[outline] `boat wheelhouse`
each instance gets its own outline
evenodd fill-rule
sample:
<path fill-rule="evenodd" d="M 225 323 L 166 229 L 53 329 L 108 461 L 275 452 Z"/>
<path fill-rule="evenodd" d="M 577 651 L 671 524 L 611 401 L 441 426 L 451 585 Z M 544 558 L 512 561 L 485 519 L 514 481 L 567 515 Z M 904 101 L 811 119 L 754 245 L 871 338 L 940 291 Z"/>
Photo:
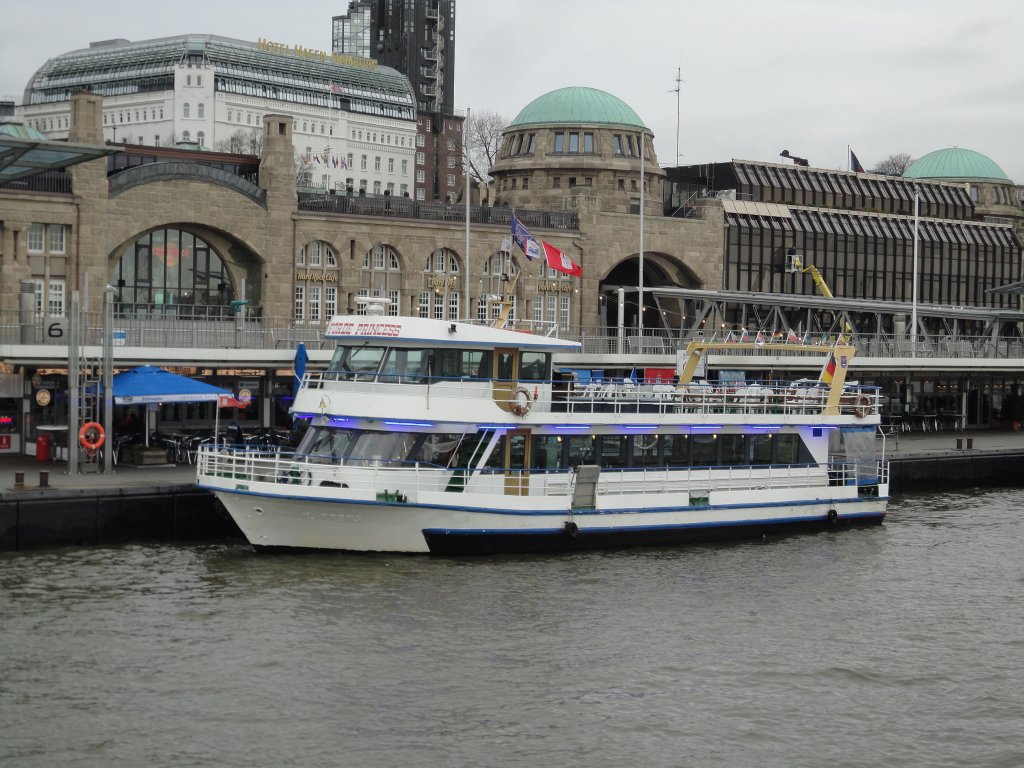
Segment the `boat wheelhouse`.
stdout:
<path fill-rule="evenodd" d="M 553 373 L 552 355 L 576 351 L 577 343 L 511 330 L 422 318 L 370 316 L 333 317 L 325 336 L 337 345 L 327 370 L 307 373 L 293 406 L 294 415 L 311 423 L 296 451 L 246 451 L 222 447 L 205 448 L 198 461 L 198 484 L 216 494 L 254 546 L 445 554 L 567 550 L 647 544 L 668 544 L 883 521 L 888 494 L 888 467 L 875 454 L 875 432 L 879 422 L 877 390 L 844 384 L 852 347 L 691 343 L 677 382 L 637 382 L 633 376 L 585 383 Z M 693 378 L 708 351 L 798 355 L 827 360 L 830 382 L 801 386 L 777 382 L 730 384 Z"/>

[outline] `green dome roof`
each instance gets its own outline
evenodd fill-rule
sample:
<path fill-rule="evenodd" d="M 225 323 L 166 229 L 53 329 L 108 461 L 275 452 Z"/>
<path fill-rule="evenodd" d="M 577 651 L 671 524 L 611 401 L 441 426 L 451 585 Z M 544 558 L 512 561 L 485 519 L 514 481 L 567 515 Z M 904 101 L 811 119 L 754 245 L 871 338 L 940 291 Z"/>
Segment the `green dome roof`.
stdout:
<path fill-rule="evenodd" d="M 544 94 L 527 104 L 510 124 L 509 128 L 532 124 L 556 124 L 565 125 L 588 124 L 610 124 L 628 126 L 641 129 L 645 126 L 635 111 L 619 98 L 601 90 L 584 87 L 567 87 Z"/>
<path fill-rule="evenodd" d="M 953 147 L 932 152 L 920 158 L 910 165 L 903 175 L 908 178 L 966 180 L 976 179 L 1009 182 L 1010 180 L 999 166 L 985 155 L 965 148 Z"/>

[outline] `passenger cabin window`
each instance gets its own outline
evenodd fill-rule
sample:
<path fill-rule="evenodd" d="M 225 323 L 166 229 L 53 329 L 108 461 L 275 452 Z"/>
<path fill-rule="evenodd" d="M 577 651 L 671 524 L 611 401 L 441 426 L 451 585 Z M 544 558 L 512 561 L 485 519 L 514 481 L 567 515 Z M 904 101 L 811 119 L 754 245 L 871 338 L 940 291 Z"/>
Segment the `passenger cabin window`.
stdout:
<path fill-rule="evenodd" d="M 532 351 L 520 352 L 519 371 L 519 379 L 533 381 L 547 381 L 550 377 L 549 373 L 550 367 L 550 357 L 547 353 Z"/>
<path fill-rule="evenodd" d="M 379 369 L 386 350 L 386 347 L 374 347 L 362 346 L 358 347 L 342 346 L 336 350 L 328 370 L 330 377 L 339 380 L 369 380 L 375 377 Z"/>

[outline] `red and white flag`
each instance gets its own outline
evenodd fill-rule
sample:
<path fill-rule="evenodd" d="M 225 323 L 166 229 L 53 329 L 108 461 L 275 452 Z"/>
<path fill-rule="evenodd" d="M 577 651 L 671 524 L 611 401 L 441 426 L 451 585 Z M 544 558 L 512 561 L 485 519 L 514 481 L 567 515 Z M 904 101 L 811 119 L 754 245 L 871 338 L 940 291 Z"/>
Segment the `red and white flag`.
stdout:
<path fill-rule="evenodd" d="M 578 277 L 582 277 L 582 267 L 574 262 L 563 252 L 545 241 L 542 241 L 542 244 L 548 267 Z"/>

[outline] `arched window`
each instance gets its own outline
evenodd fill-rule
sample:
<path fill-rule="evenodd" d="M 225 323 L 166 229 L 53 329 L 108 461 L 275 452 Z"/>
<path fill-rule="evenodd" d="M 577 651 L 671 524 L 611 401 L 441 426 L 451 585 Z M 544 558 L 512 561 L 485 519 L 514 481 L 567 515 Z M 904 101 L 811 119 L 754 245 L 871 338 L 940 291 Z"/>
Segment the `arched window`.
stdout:
<path fill-rule="evenodd" d="M 198 131 L 196 137 L 197 142 L 201 146 L 205 146 L 205 133 L 202 131 Z"/>
<path fill-rule="evenodd" d="M 207 242 L 189 232 L 170 227 L 152 231 L 140 237 L 127 249 L 114 269 L 110 283 L 117 287 L 117 300 L 121 311 L 137 310 L 148 314 L 182 316 L 228 316 L 234 295 L 229 275 L 222 259 Z"/>
<path fill-rule="evenodd" d="M 509 287 L 514 284 L 514 279 L 519 270 L 519 266 L 514 256 L 507 251 L 497 251 L 484 260 L 479 285 L 480 293 L 477 298 L 476 317 L 479 322 L 490 322 L 499 316 Z M 511 326 L 516 320 L 518 307 L 517 296 L 513 295 L 511 299 L 512 304 L 508 320 Z M 517 295 L 522 289 L 517 285 Z"/>
<path fill-rule="evenodd" d="M 182 136 L 182 141 L 187 142 L 191 140 L 191 135 L 189 131 L 183 131 Z"/>
<path fill-rule="evenodd" d="M 399 256 L 392 246 L 382 244 L 374 247 L 365 253 L 360 276 L 360 287 L 357 292 L 357 296 L 388 298 L 390 302 L 386 313 L 391 316 L 401 315 L 401 268 Z M 361 306 L 356 310 L 360 314 L 366 314 Z"/>
<path fill-rule="evenodd" d="M 183 105 L 183 117 L 187 119 L 190 117 L 190 104 L 186 101 Z"/>
<path fill-rule="evenodd" d="M 202 102 L 197 105 L 197 115 L 198 119 L 204 119 L 205 106 Z"/>
<path fill-rule="evenodd" d="M 441 248 L 427 256 L 423 277 L 423 283 L 420 294 L 418 309 L 419 316 L 439 319 L 458 320 L 460 316 L 461 281 L 459 277 L 458 257 L 451 249 Z"/>
<path fill-rule="evenodd" d="M 340 279 L 337 258 L 333 250 L 328 243 L 321 241 L 312 241 L 303 246 L 296 255 L 295 294 L 294 317 L 297 322 L 308 322 L 315 323 L 329 320 L 338 311 L 338 287 Z"/>

